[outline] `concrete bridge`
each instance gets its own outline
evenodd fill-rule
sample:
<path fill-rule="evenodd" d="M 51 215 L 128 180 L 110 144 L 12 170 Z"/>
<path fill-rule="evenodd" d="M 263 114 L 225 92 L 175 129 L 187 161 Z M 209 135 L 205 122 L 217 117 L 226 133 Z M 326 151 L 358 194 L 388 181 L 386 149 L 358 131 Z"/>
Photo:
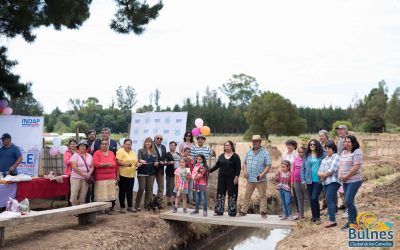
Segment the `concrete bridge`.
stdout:
<path fill-rule="evenodd" d="M 222 216 L 215 216 L 211 213 L 206 217 L 203 216 L 202 210 L 200 210 L 200 213 L 194 215 L 190 215 L 191 209 L 188 209 L 188 213 L 184 214 L 182 208 L 179 208 L 177 213 L 172 213 L 172 211 L 168 211 L 160 214 L 160 217 L 165 220 L 183 221 L 188 222 L 197 223 L 201 223 L 242 227 L 264 228 L 275 229 L 293 229 L 298 224 L 294 221 L 285 220 L 281 220 L 277 215 L 268 215 L 267 219 L 262 219 L 260 214 L 248 214 L 242 217 L 231 217 L 226 214 Z"/>

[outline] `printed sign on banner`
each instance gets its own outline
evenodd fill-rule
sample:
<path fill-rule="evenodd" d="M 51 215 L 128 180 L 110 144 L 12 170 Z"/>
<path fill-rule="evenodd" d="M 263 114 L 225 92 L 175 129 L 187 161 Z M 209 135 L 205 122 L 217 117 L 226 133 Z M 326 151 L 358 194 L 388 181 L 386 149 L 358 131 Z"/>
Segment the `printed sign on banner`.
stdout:
<path fill-rule="evenodd" d="M 20 148 L 23 157 L 23 161 L 20 164 L 17 169 L 18 173 L 22 173 L 33 176 L 37 176 L 39 167 L 40 157 L 40 153 L 43 145 L 42 145 L 44 118 L 42 117 L 18 116 L 10 115 L 5 116 L 0 116 L 0 135 L 7 133 L 11 134 L 12 139 L 12 143 Z"/>
<path fill-rule="evenodd" d="M 183 137 L 186 131 L 187 116 L 187 112 L 149 112 L 145 113 L 132 113 L 131 125 L 130 132 L 130 138 L 132 141 L 132 150 L 137 153 L 139 149 L 143 147 L 144 139 L 150 136 L 153 140 L 155 135 L 160 134 L 164 137 L 162 143 L 166 147 L 168 153 L 169 145 L 169 141 L 175 141 L 178 145 L 183 141 Z M 137 191 L 139 182 L 135 181 L 134 190 Z M 153 188 L 153 193 L 156 193 L 157 189 L 156 181 Z M 164 193 L 166 189 L 164 180 Z"/>

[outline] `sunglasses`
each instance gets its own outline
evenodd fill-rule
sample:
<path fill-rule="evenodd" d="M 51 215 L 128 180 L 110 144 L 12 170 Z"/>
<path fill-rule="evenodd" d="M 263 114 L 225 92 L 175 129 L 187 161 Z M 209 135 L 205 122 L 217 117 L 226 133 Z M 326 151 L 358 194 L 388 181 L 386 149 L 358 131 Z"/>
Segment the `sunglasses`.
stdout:
<path fill-rule="evenodd" d="M 316 144 L 314 143 L 310 143 L 310 146 L 316 146 Z"/>
<path fill-rule="evenodd" d="M 101 143 L 101 145 L 108 145 L 108 143 Z"/>
<path fill-rule="evenodd" d="M 163 138 L 158 137 L 155 139 L 159 140 L 163 140 Z"/>

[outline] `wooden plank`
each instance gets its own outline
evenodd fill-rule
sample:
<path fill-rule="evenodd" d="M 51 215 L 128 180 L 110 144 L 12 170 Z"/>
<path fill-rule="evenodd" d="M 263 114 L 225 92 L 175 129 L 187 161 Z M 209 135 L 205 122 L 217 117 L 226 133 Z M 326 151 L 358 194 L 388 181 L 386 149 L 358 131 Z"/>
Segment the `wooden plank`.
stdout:
<path fill-rule="evenodd" d="M 111 207 L 111 202 L 95 202 L 79 205 L 61 208 L 49 210 L 39 211 L 31 211 L 30 214 L 15 218 L 7 219 L 0 219 L 0 228 L 11 225 L 16 225 L 28 222 L 32 222 L 39 221 L 43 219 L 49 219 L 56 218 L 62 216 L 67 216 L 76 215 L 84 213 L 90 213 L 105 209 Z"/>
<path fill-rule="evenodd" d="M 248 214 L 242 217 L 231 217 L 226 214 L 222 216 L 215 216 L 211 214 L 204 218 L 201 209 L 199 214 L 194 215 L 190 215 L 191 209 L 188 209 L 188 213 L 185 214 L 181 208 L 179 208 L 177 213 L 172 213 L 172 211 L 168 211 L 161 214 L 160 215 L 161 218 L 167 220 L 183 221 L 187 222 L 200 223 L 212 224 L 233 226 L 244 227 L 267 228 L 274 229 L 292 229 L 298 224 L 294 221 L 284 220 L 280 220 L 279 215 L 268 215 L 267 219 L 262 219 L 260 214 Z"/>

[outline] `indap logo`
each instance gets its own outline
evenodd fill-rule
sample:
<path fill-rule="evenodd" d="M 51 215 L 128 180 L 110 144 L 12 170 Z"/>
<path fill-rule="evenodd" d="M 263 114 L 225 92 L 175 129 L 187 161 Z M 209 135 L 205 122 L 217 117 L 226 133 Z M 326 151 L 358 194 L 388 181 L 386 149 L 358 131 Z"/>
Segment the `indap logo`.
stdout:
<path fill-rule="evenodd" d="M 375 214 L 366 212 L 362 212 L 357 215 L 356 224 L 351 224 L 348 233 L 349 243 L 349 247 L 393 247 L 394 235 L 392 222 L 384 222 L 379 220 Z"/>
<path fill-rule="evenodd" d="M 37 127 L 41 124 L 38 123 L 40 123 L 40 119 L 38 118 L 22 118 L 21 125 L 23 127 Z"/>

